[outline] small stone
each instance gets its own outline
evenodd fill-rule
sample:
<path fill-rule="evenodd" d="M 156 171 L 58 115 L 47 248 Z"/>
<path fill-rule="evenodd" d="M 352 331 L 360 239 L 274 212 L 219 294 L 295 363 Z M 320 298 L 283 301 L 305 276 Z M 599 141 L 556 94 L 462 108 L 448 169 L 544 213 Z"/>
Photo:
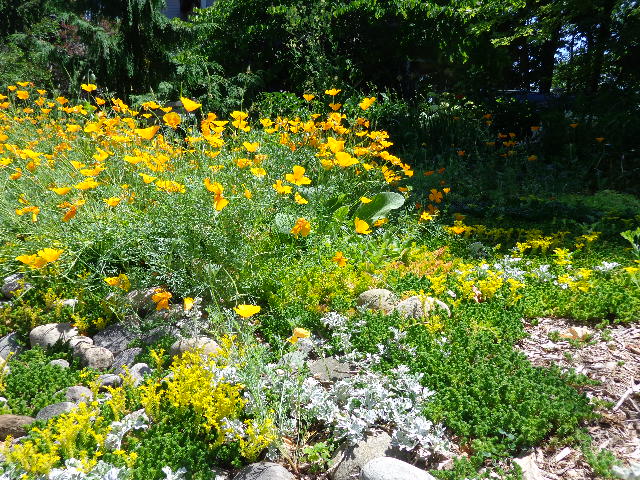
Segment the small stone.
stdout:
<path fill-rule="evenodd" d="M 355 375 L 352 367 L 347 363 L 339 361 L 332 357 L 326 357 L 307 361 L 307 365 L 312 375 L 319 381 L 323 383 L 335 382 L 335 381 Z"/>
<path fill-rule="evenodd" d="M 123 381 L 121 376 L 113 374 L 103 374 L 98 377 L 96 381 L 99 386 L 101 390 L 105 390 L 110 387 L 112 388 L 116 388 L 122 385 Z"/>
<path fill-rule="evenodd" d="M 0 441 L 4 441 L 9 435 L 13 438 L 17 438 L 25 436 L 27 433 L 25 427 L 35 421 L 35 418 L 28 416 L 5 414 L 0 416 Z"/>
<path fill-rule="evenodd" d="M 170 353 L 171 357 L 179 356 L 188 351 L 199 351 L 203 354 L 213 354 L 219 351 L 220 349 L 219 345 L 213 340 L 204 336 L 178 340 L 171 345 Z"/>
<path fill-rule="evenodd" d="M 211 471 L 210 480 L 230 480 L 231 478 L 231 473 L 226 470 L 223 469 L 218 467 L 212 467 Z"/>
<path fill-rule="evenodd" d="M 569 327 L 568 330 L 560 335 L 560 338 L 576 340 L 583 341 L 590 337 L 592 334 L 591 330 L 585 327 Z"/>
<path fill-rule="evenodd" d="M 40 410 L 36 415 L 36 420 L 48 420 L 61 414 L 69 412 L 76 408 L 77 404 L 67 401 L 47 406 Z"/>
<path fill-rule="evenodd" d="M 123 325 L 118 323 L 107 327 L 93 336 L 93 343 L 97 346 L 103 347 L 108 349 L 115 355 L 117 355 L 126 349 L 131 342 L 138 339 L 138 335 L 132 332 Z"/>
<path fill-rule="evenodd" d="M 112 366 L 114 359 L 113 353 L 108 349 L 86 343 L 79 343 L 74 349 L 73 354 L 79 359 L 82 366 L 98 370 L 106 370 Z"/>
<path fill-rule="evenodd" d="M 33 287 L 30 284 L 26 283 L 23 284 L 23 274 L 17 273 L 4 278 L 2 286 L 0 290 L 3 296 L 8 299 L 11 299 L 15 297 L 18 291 L 23 290 L 27 290 Z"/>
<path fill-rule="evenodd" d="M 279 464 L 268 462 L 260 462 L 248 465 L 235 475 L 234 480 L 295 480 L 295 476 Z"/>
<path fill-rule="evenodd" d="M 156 302 L 152 298 L 160 287 L 152 287 L 147 289 L 133 290 L 128 293 L 126 297 L 127 301 L 131 306 L 133 310 L 141 316 L 144 316 L 156 310 Z"/>
<path fill-rule="evenodd" d="M 68 387 L 65 393 L 65 397 L 68 402 L 76 403 L 83 402 L 89 402 L 93 400 L 93 395 L 92 391 L 88 388 L 84 386 L 78 385 L 80 386 L 74 386 Z"/>
<path fill-rule="evenodd" d="M 118 374 L 124 373 L 124 367 L 130 368 L 135 364 L 135 360 L 138 355 L 142 352 L 142 348 L 136 347 L 127 349 L 118 354 L 114 360 L 112 368 L 114 369 L 114 373 Z"/>
<path fill-rule="evenodd" d="M 93 340 L 89 337 L 81 335 L 77 335 L 79 336 L 74 337 L 69 340 L 69 346 L 72 350 L 76 348 L 77 345 L 81 343 L 85 343 L 93 345 Z"/>
<path fill-rule="evenodd" d="M 57 300 L 56 304 L 63 307 L 67 307 L 72 309 L 76 309 L 75 308 L 79 302 L 77 299 L 67 299 L 63 300 Z"/>
<path fill-rule="evenodd" d="M 57 359 L 49 361 L 49 365 L 53 366 L 57 366 L 62 369 L 67 369 L 71 366 L 70 365 L 68 361 L 63 359 Z"/>
<path fill-rule="evenodd" d="M 526 456 L 522 456 L 514 459 L 514 463 L 518 464 L 522 470 L 522 474 L 523 480 L 545 480 L 540 471 L 537 465 L 534 454 L 533 453 Z"/>
<path fill-rule="evenodd" d="M 416 467 L 406 462 L 390 457 L 380 457 L 369 461 L 363 467 L 360 476 L 360 480 L 437 480 L 427 472 Z"/>
<path fill-rule="evenodd" d="M 50 324 L 42 325 L 32 329 L 29 335 L 31 347 L 38 346 L 46 349 L 54 345 L 59 342 L 66 343 L 72 338 L 78 335 L 78 330 L 70 325 L 69 323 L 52 323 Z"/>
<path fill-rule="evenodd" d="M 392 311 L 397 300 L 397 298 L 395 294 L 389 290 L 385 289 L 370 289 L 360 294 L 357 299 L 357 305 L 369 309 L 387 312 Z"/>
<path fill-rule="evenodd" d="M 0 339 L 0 357 L 5 360 L 12 351 L 14 355 L 22 353 L 25 349 L 18 341 L 18 337 L 17 333 L 13 332 L 5 336 Z"/>
<path fill-rule="evenodd" d="M 134 385 L 138 385 L 142 383 L 145 375 L 150 375 L 153 371 L 146 363 L 138 363 L 133 365 L 129 371 L 130 374 L 134 381 Z"/>
<path fill-rule="evenodd" d="M 433 312 L 437 308 L 444 310 L 449 317 L 451 315 L 449 307 L 443 302 L 432 297 L 412 296 L 400 302 L 396 305 L 394 310 L 400 313 L 404 317 L 408 317 L 416 319 L 421 319 Z"/>
<path fill-rule="evenodd" d="M 365 439 L 361 440 L 355 445 L 343 444 L 331 460 L 329 470 L 329 477 L 333 480 L 350 480 L 358 476 L 363 466 L 367 463 L 375 458 L 387 456 L 402 459 L 409 459 L 409 453 L 392 446 L 392 438 L 385 432 L 377 432 L 368 435 Z"/>

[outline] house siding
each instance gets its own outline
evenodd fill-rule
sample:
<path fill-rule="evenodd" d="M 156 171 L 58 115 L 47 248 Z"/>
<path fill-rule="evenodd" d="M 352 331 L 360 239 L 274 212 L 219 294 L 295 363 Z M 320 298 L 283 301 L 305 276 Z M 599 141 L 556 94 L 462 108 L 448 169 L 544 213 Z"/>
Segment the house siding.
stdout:
<path fill-rule="evenodd" d="M 166 6 L 163 12 L 167 17 L 171 18 L 180 17 L 180 0 L 166 0 Z"/>

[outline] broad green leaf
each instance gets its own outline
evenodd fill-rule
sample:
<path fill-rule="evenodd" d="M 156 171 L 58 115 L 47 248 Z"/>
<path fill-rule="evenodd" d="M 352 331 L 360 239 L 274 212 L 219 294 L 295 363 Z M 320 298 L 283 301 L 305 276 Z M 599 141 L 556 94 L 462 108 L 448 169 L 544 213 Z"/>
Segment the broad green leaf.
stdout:
<path fill-rule="evenodd" d="M 400 208 L 404 205 L 405 200 L 403 196 L 394 192 L 382 192 L 375 196 L 370 203 L 363 204 L 355 211 L 355 217 L 366 221 L 370 223 L 387 216 L 388 212 Z"/>
<path fill-rule="evenodd" d="M 333 219 L 339 222 L 341 222 L 345 220 L 346 219 L 349 212 L 349 207 L 346 205 L 343 206 L 334 211 L 333 215 Z"/>

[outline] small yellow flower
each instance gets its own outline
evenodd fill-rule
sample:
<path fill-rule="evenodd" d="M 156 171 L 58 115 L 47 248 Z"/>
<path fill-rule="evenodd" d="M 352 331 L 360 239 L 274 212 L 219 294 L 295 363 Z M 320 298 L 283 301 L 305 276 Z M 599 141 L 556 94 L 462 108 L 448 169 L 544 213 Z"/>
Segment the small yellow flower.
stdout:
<path fill-rule="evenodd" d="M 121 202 L 121 198 L 117 197 L 109 197 L 111 198 L 107 198 L 103 199 L 106 204 L 111 207 L 115 207 Z"/>
<path fill-rule="evenodd" d="M 332 89 L 327 90 L 326 89 L 325 94 L 331 96 L 335 96 L 342 91 L 339 89 L 332 88 Z"/>
<path fill-rule="evenodd" d="M 276 191 L 277 193 L 282 194 L 284 195 L 289 194 L 293 191 L 291 186 L 286 186 L 282 185 L 282 180 L 277 180 L 275 184 L 271 185 Z"/>
<path fill-rule="evenodd" d="M 348 260 L 344 255 L 342 251 L 336 251 L 335 255 L 334 256 L 331 261 L 335 263 L 340 267 L 342 267 L 346 266 Z"/>
<path fill-rule="evenodd" d="M 105 277 L 103 280 L 110 286 L 119 288 L 125 291 L 129 291 L 130 287 L 131 287 L 130 282 L 126 274 L 122 273 L 117 276 L 113 277 Z"/>
<path fill-rule="evenodd" d="M 91 92 L 96 90 L 97 88 L 98 87 L 94 84 L 81 84 L 81 89 L 87 92 Z"/>
<path fill-rule="evenodd" d="M 303 97 L 307 102 L 309 102 L 315 98 L 315 95 L 313 94 L 304 94 Z"/>
<path fill-rule="evenodd" d="M 193 306 L 195 302 L 195 301 L 193 298 L 189 297 L 185 297 L 183 300 L 183 307 L 184 311 L 190 311 Z"/>
<path fill-rule="evenodd" d="M 290 232 L 293 235 L 297 238 L 300 234 L 304 237 L 308 236 L 310 232 L 311 228 L 310 222 L 303 218 L 298 218 L 295 225 L 292 228 Z"/>
<path fill-rule="evenodd" d="M 372 200 L 372 199 L 365 196 L 361 196 L 363 197 L 360 197 L 360 202 L 364 204 L 370 203 Z"/>
<path fill-rule="evenodd" d="M 303 197 L 297 192 L 296 192 L 294 196 L 294 201 L 298 204 L 302 204 L 300 205 L 307 204 L 308 204 L 308 200 L 307 200 Z"/>

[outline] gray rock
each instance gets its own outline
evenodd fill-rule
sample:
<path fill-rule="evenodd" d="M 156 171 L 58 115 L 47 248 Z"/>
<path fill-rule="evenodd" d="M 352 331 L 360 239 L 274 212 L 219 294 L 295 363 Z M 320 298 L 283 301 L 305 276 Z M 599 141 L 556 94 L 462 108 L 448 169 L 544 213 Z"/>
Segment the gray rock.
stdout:
<path fill-rule="evenodd" d="M 84 386 L 79 385 L 75 386 L 68 387 L 65 393 L 65 397 L 68 402 L 76 403 L 83 402 L 89 402 L 93 400 L 93 395 L 92 391 L 88 388 Z"/>
<path fill-rule="evenodd" d="M 346 445 L 341 446 L 332 459 L 329 468 L 329 477 L 333 480 L 351 480 L 360 474 L 362 467 L 373 459 L 386 456 L 403 459 L 409 459 L 409 453 L 391 445 L 391 437 L 385 432 L 378 432 L 369 435 L 355 445 Z"/>
<path fill-rule="evenodd" d="M 49 365 L 53 366 L 57 366 L 61 368 L 62 369 L 67 369 L 71 366 L 70 365 L 68 361 L 63 359 L 57 359 L 49 361 Z"/>
<path fill-rule="evenodd" d="M 398 303 L 393 311 L 399 312 L 402 316 L 420 319 L 429 315 L 437 309 L 441 309 L 450 317 L 450 311 L 448 306 L 443 302 L 432 297 L 428 297 L 412 296 Z"/>
<path fill-rule="evenodd" d="M 33 287 L 27 283 L 23 283 L 23 274 L 17 273 L 4 278 L 2 286 L 0 290 L 3 296 L 8 299 L 13 299 L 16 295 L 17 291 L 24 289 L 25 291 Z"/>
<path fill-rule="evenodd" d="M 133 365 L 129 371 L 130 374 L 134 381 L 134 385 L 138 385 L 142 383 L 145 375 L 150 375 L 153 371 L 146 363 L 138 363 Z"/>
<path fill-rule="evenodd" d="M 24 437 L 27 433 L 25 427 L 35 421 L 35 418 L 28 416 L 5 414 L 0 416 L 0 441 L 4 441 L 9 435 L 13 438 Z"/>
<path fill-rule="evenodd" d="M 126 349 L 131 342 L 138 339 L 138 335 L 131 331 L 121 324 L 115 324 L 107 327 L 93 336 L 93 343 L 97 346 L 109 349 L 114 355 L 117 355 Z"/>
<path fill-rule="evenodd" d="M 97 377 L 96 381 L 100 388 L 103 391 L 110 387 L 112 388 L 116 388 L 122 385 L 123 381 L 121 376 L 113 374 L 104 374 Z"/>
<path fill-rule="evenodd" d="M 218 467 L 213 467 L 212 466 L 210 479 L 213 480 L 230 480 L 231 478 L 231 473 L 228 471 Z"/>
<path fill-rule="evenodd" d="M 108 349 L 86 343 L 78 343 L 74 349 L 73 354 L 79 359 L 82 366 L 98 370 L 105 370 L 110 368 L 113 363 L 114 359 L 113 353 Z"/>
<path fill-rule="evenodd" d="M 207 337 L 201 336 L 188 339 L 180 339 L 173 343 L 170 350 L 171 357 L 179 356 L 188 351 L 199 351 L 204 354 L 213 354 L 219 351 L 220 349 L 219 345 L 213 340 Z"/>
<path fill-rule="evenodd" d="M 40 410 L 36 415 L 36 420 L 48 420 L 61 414 L 69 412 L 75 409 L 77 405 L 74 403 L 67 401 L 47 406 Z"/>
<path fill-rule="evenodd" d="M 248 465 L 235 475 L 234 480 L 295 480 L 295 476 L 279 464 L 268 462 L 260 462 Z"/>
<path fill-rule="evenodd" d="M 386 289 L 371 289 L 360 294 L 357 299 L 357 305 L 368 309 L 377 310 L 385 312 L 389 312 L 392 311 L 397 300 L 397 298 L 394 293 Z"/>
<path fill-rule="evenodd" d="M 78 335 L 78 330 L 70 325 L 69 323 L 52 323 L 50 324 L 42 325 L 32 329 L 29 335 L 31 347 L 39 346 L 45 349 L 54 345 L 58 342 L 67 343 L 72 338 Z"/>
<path fill-rule="evenodd" d="M 74 337 L 69 340 L 69 346 L 72 350 L 75 349 L 78 344 L 82 343 L 93 344 L 93 340 L 89 337 L 81 335 L 79 335 Z"/>
<path fill-rule="evenodd" d="M 154 328 L 150 330 L 140 338 L 143 343 L 147 345 L 154 343 L 158 341 L 164 337 L 180 338 L 180 333 L 179 329 L 171 325 L 162 325 Z"/>
<path fill-rule="evenodd" d="M 362 469 L 360 476 L 360 480 L 437 480 L 427 472 L 416 467 L 410 464 L 395 458 L 387 457 L 379 457 L 367 462 Z"/>
<path fill-rule="evenodd" d="M 156 302 L 153 301 L 152 297 L 160 287 L 152 287 L 147 289 L 133 290 L 128 293 L 126 297 L 127 301 L 135 312 L 142 316 L 144 316 L 156 310 Z"/>
<path fill-rule="evenodd" d="M 341 362 L 332 357 L 326 357 L 307 361 L 307 365 L 312 375 L 319 381 L 323 383 L 327 383 L 332 382 L 352 376 L 356 373 L 349 363 Z"/>
<path fill-rule="evenodd" d="M 5 360 L 12 351 L 15 356 L 21 353 L 26 349 L 18 341 L 18 337 L 17 333 L 13 332 L 5 336 L 0 339 L 0 357 Z"/>
<path fill-rule="evenodd" d="M 135 364 L 135 360 L 138 355 L 142 352 L 142 348 L 136 347 L 127 349 L 119 353 L 114 360 L 112 368 L 114 369 L 114 373 L 118 374 L 124 373 L 123 367 L 131 368 Z"/>

